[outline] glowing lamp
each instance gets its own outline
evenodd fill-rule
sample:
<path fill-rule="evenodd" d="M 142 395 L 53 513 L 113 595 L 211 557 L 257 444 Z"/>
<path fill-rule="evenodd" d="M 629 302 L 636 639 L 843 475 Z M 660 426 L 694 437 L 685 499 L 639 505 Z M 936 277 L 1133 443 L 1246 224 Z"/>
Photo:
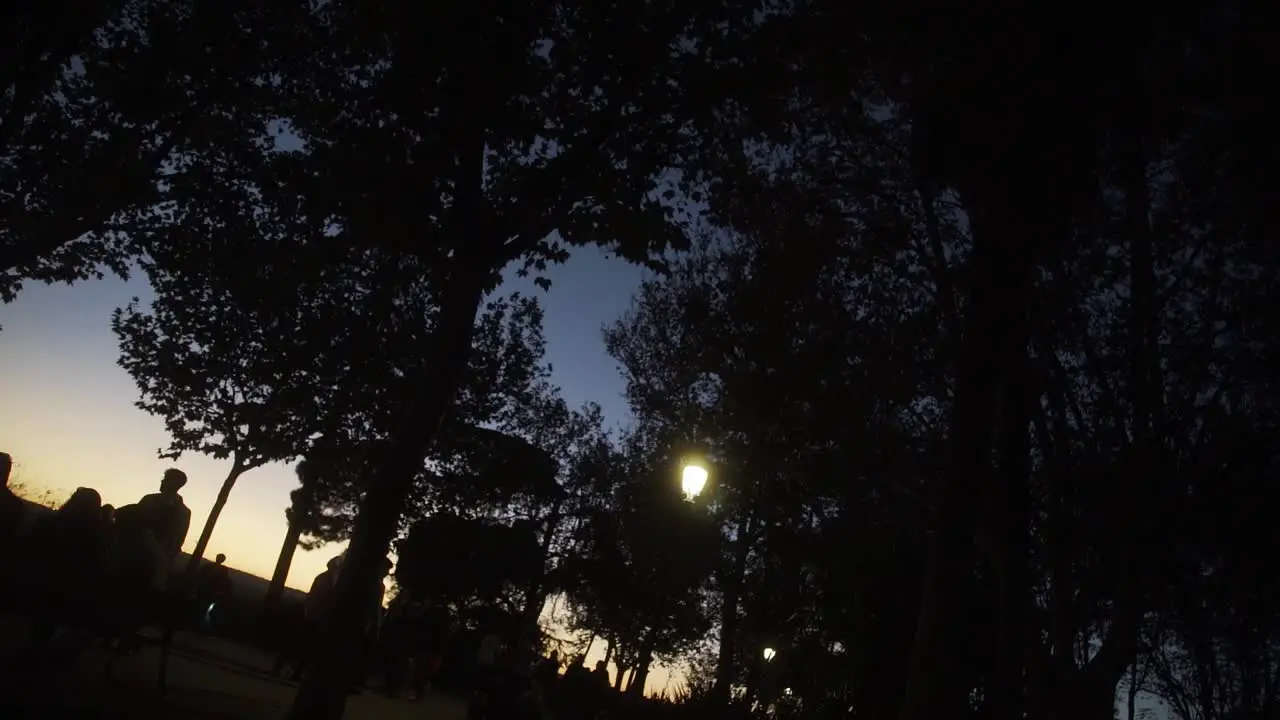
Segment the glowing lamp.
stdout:
<path fill-rule="evenodd" d="M 703 467 L 699 465 L 690 463 L 685 465 L 682 470 L 682 474 L 681 478 L 683 491 L 686 499 L 691 500 L 698 496 L 705 488 L 708 478 L 708 471 Z"/>

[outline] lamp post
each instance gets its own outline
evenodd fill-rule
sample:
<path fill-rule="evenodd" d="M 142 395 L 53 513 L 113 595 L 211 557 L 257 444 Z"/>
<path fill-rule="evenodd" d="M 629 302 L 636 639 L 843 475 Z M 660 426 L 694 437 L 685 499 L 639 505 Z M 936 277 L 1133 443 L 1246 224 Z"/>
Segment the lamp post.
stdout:
<path fill-rule="evenodd" d="M 681 476 L 682 489 L 686 500 L 691 501 L 704 491 L 708 478 L 708 470 L 700 464 L 695 462 L 686 462 L 682 469 Z"/>

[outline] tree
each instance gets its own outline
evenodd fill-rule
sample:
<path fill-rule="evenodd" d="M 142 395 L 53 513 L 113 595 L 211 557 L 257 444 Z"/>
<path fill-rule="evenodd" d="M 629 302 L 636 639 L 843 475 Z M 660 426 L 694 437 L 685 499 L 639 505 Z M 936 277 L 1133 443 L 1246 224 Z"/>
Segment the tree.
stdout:
<path fill-rule="evenodd" d="M 397 585 L 419 598 L 425 597 L 463 607 L 476 602 L 491 604 L 505 600 L 510 613 L 518 613 L 518 607 L 507 599 L 511 593 L 527 589 L 541 571 L 543 560 L 539 539 L 528 523 L 506 524 L 496 521 L 439 513 L 414 523 L 405 537 L 397 545 L 398 561 L 395 577 Z"/>
<path fill-rule="evenodd" d="M 437 293 L 422 265 L 369 248 L 309 244 L 307 220 L 292 207 L 281 177 L 263 169 L 295 163 L 301 153 L 268 145 L 235 158 L 245 170 L 239 175 L 198 177 L 182 188 L 189 200 L 176 206 L 167 224 L 149 229 L 145 267 L 157 296 L 148 315 L 131 306 L 116 321 L 118 332 L 130 334 L 124 357 L 135 377 L 146 372 L 148 394 L 163 392 L 166 404 L 152 403 L 149 407 L 170 417 L 170 430 L 189 448 L 201 438 L 228 445 L 230 455 L 251 451 L 228 443 L 225 427 L 257 422 L 259 436 L 277 442 L 274 453 L 234 465 L 196 550 L 202 550 L 235 479 L 247 467 L 317 451 L 328 468 L 299 500 L 314 505 L 293 508 L 322 542 L 344 539 L 348 536 L 370 457 L 387 441 L 399 405 L 422 361 L 416 347 L 438 321 Z M 541 311 L 534 299 L 515 295 L 487 300 L 472 337 L 473 347 L 454 422 L 491 422 L 507 412 L 529 385 L 544 379 Z M 206 407 L 228 392 L 257 397 L 257 405 L 229 405 L 211 422 Z M 267 400 L 274 426 L 242 414 Z M 420 467 L 416 477 L 421 485 L 438 478 Z M 292 555 L 293 542 L 283 545 L 282 556 Z M 205 312 L 204 303 L 216 304 L 218 311 Z M 179 352 L 178 368 L 169 358 Z"/>
<path fill-rule="evenodd" d="M 570 579 L 567 589 L 579 627 L 611 639 L 620 677 L 628 667 L 635 671 L 628 691 L 642 694 L 653 657 L 674 658 L 703 639 L 709 626 L 703 593 L 721 546 L 716 526 L 701 509 L 682 502 L 676 482 L 676 458 L 656 454 L 646 457 L 640 454 L 655 449 L 632 445 L 632 456 L 614 453 L 609 471 L 616 480 L 601 508 L 588 514 L 578 529 L 581 540 L 577 556 L 565 558 L 564 575 Z"/>
<path fill-rule="evenodd" d="M 140 251 L 138 242 L 155 220 L 156 209 L 172 205 L 192 177 L 211 171 L 235 174 L 226 161 L 269 138 L 264 82 L 288 45 L 288 34 L 262 32 L 268 28 L 287 28 L 294 4 L 235 9 L 191 1 L 106 0 L 83 4 L 61 2 L 17 4 L 5 13 L 0 71 L 0 288 L 0 301 L 12 301 L 24 281 L 71 282 L 98 275 L 105 268 L 123 274 Z"/>
<path fill-rule="evenodd" d="M 432 496 L 426 506 L 439 510 L 468 514 L 485 514 L 495 509 L 507 510 L 518 503 L 521 497 L 553 495 L 557 490 L 558 464 L 545 451 L 516 436 L 476 426 L 447 427 L 442 434 L 439 453 L 433 458 L 438 481 L 425 488 Z M 427 516 L 431 511 L 424 508 L 417 512 Z"/>
<path fill-rule="evenodd" d="M 1213 478 L 1196 494 L 1197 512 L 1184 520 L 1195 524 L 1195 543 L 1181 543 L 1174 579 L 1164 597 L 1158 634 L 1154 634 L 1146 661 L 1151 677 L 1150 690 L 1166 703 L 1178 720 L 1266 717 L 1280 706 L 1280 691 L 1274 681 L 1280 668 L 1280 627 L 1276 622 L 1276 609 L 1280 601 L 1280 577 L 1272 561 L 1277 545 L 1269 529 L 1267 508 L 1273 507 L 1278 488 L 1273 475 L 1277 457 L 1271 441 L 1276 419 L 1272 400 L 1260 398 L 1247 419 L 1218 417 L 1214 431 L 1230 438 L 1230 457 L 1214 461 L 1239 469 Z"/>
<path fill-rule="evenodd" d="M 282 596 L 295 553 L 300 546 L 309 550 L 344 538 L 349 529 L 350 508 L 356 503 L 359 484 L 356 478 L 340 474 L 345 467 L 332 451 L 327 457 L 320 449 L 325 446 L 322 440 L 316 442 L 294 469 L 300 485 L 290 493 L 290 505 L 286 510 L 286 534 L 265 598 L 264 605 L 268 612 L 277 606 Z"/>
<path fill-rule="evenodd" d="M 548 452 L 514 435 L 478 427 L 445 427 L 432 460 L 433 479 L 414 499 L 415 517 L 424 518 L 411 525 L 410 535 L 416 527 L 420 535 L 411 542 L 408 536 L 402 541 L 418 548 L 438 544 L 441 551 L 447 551 L 442 528 L 451 527 L 433 523 L 438 516 L 452 517 L 504 547 L 514 542 L 506 535 L 499 537 L 484 529 L 493 526 L 512 529 L 520 538 L 531 537 L 536 552 L 509 548 L 510 559 L 483 572 L 497 572 L 523 600 L 522 607 L 510 609 L 522 619 L 522 631 L 531 642 L 537 635 L 537 622 L 546 592 L 545 582 L 560 504 L 565 494 L 558 483 L 559 465 Z M 500 584 L 484 597 L 507 601 L 512 593 L 499 594 Z M 550 517 L 539 517 L 538 508 L 551 505 Z M 472 562 L 487 563 L 480 558 L 472 557 Z M 532 509 L 527 513 L 519 512 L 523 506 Z M 425 571 L 417 577 L 430 577 Z"/>
<path fill-rule="evenodd" d="M 291 123 L 309 150 L 305 170 L 293 176 L 310 212 L 335 220 L 343 237 L 422 259 L 439 291 L 440 318 L 420 347 L 419 390 L 411 395 L 369 482 L 340 584 L 333 638 L 300 692 L 293 712 L 305 717 L 337 717 L 343 704 L 339 681 L 345 649 L 356 640 L 360 598 L 376 581 L 376 564 L 389 546 L 416 474 L 452 401 L 467 358 L 473 321 L 480 299 L 506 264 L 517 260 L 530 269 L 564 258 L 567 246 L 602 242 L 629 259 L 643 261 L 682 239 L 676 209 L 656 198 L 682 151 L 692 147 L 685 132 L 693 101 L 674 92 L 684 61 L 697 52 L 698 42 L 673 42 L 699 29 L 695 11 L 641 3 L 606 13 L 547 2 L 520 9 L 480 6 L 453 7 L 438 16 L 419 6 L 395 5 L 380 9 L 341 1 L 320 6 L 307 27 L 312 61 L 285 80 L 297 94 Z M 422 66 L 444 69 L 427 83 L 421 81 Z M 583 87 L 600 88 L 599 97 L 580 94 Z"/>
<path fill-rule="evenodd" d="M 113 314 L 112 327 L 120 342 L 120 365 L 132 376 L 142 395 L 136 406 L 163 419 L 171 439 L 169 447 L 160 451 L 161 457 L 176 458 L 189 451 L 232 462 L 191 555 L 191 570 L 197 568 L 232 489 L 243 474 L 272 462 L 285 462 L 301 454 L 315 428 L 308 422 L 317 409 L 303 368 L 289 365 L 289 357 L 275 353 L 279 338 L 287 336 L 292 327 L 238 305 L 212 282 L 200 283 L 192 273 L 180 278 L 152 271 L 155 298 L 144 312 L 137 300 Z"/>
<path fill-rule="evenodd" d="M 541 313 L 534 299 L 514 295 L 491 300 L 478 323 L 472 357 L 462 391 L 463 398 L 443 440 L 415 478 L 413 520 L 444 507 L 459 509 L 510 500 L 511 495 L 540 491 L 556 473 L 537 450 L 516 439 L 465 422 L 491 422 L 521 411 L 533 384 L 544 380 Z M 298 469 L 300 487 L 293 492 L 287 513 L 288 529 L 268 595 L 270 599 L 282 593 L 293 553 L 300 544 L 309 549 L 349 539 L 370 454 L 385 438 L 388 418 L 394 416 L 395 383 L 404 376 L 399 369 L 415 360 L 395 351 L 407 347 L 404 334 L 420 331 L 407 317 L 404 331 L 384 330 L 381 351 L 370 357 L 362 334 L 332 336 L 310 353 L 299 353 L 297 347 L 275 347 L 276 353 L 307 356 L 314 364 L 308 387 L 327 386 L 335 388 L 314 402 L 322 408 L 314 417 L 313 438 Z M 352 318 L 336 327 L 361 328 L 365 313 L 382 313 L 382 307 L 362 307 L 354 295 L 341 292 L 330 296 Z M 308 305 L 307 316 L 333 322 L 332 309 L 320 310 L 321 305 Z M 367 383 L 356 383 L 343 375 L 359 366 Z M 416 304 L 405 301 L 396 307 L 406 313 Z M 296 335 L 281 339 L 286 343 L 298 343 Z M 341 418 L 339 422 L 322 422 L 321 418 Z"/>
<path fill-rule="evenodd" d="M 934 295 L 952 339 L 941 342 L 954 364 L 954 404 L 948 393 L 949 475 L 927 486 L 938 511 L 911 680 L 902 717 L 958 716 L 978 697 L 994 717 L 1021 717 L 1037 692 L 1038 712 L 1109 713 L 1115 684 L 1133 656 L 1149 571 L 1136 568 L 1165 563 L 1164 549 L 1139 540 L 1178 516 L 1170 510 L 1186 476 L 1159 488 L 1142 477 L 1168 477 L 1174 466 L 1202 468 L 1203 458 L 1171 457 L 1194 445 L 1183 435 L 1218 394 L 1200 383 L 1185 389 L 1192 411 L 1174 421 L 1158 405 L 1174 381 L 1164 351 L 1182 334 L 1169 332 L 1208 305 L 1161 297 L 1183 265 L 1198 266 L 1197 244 L 1172 244 L 1179 261 L 1162 267 L 1146 218 L 1156 210 L 1168 164 L 1150 151 L 1181 146 L 1218 168 L 1241 167 L 1222 153 L 1226 140 L 1184 144 L 1195 131 L 1178 125 L 1191 117 L 1211 117 L 1241 101 L 1201 85 L 1204 68 L 1222 66 L 1224 27 L 1190 38 L 1150 26 L 1151 16 L 1138 14 L 1103 38 L 1072 31 L 1059 40 L 1020 37 L 1017 43 L 986 43 L 984 13 L 1008 10 L 974 6 L 912 22 L 906 16 L 817 3 L 789 7 L 761 24 L 758 77 L 786 89 L 771 115 L 758 103 L 749 119 L 775 131 L 737 159 L 766 180 L 763 189 L 734 182 L 722 207 L 767 206 L 768 193 L 791 189 L 798 177 L 807 195 L 791 197 L 816 210 L 832 194 L 856 207 L 860 195 L 884 198 L 864 171 L 865 147 L 890 118 L 909 121 L 911 144 L 898 150 L 926 215 L 913 231 L 942 251 L 913 268 L 917 254 L 888 255 L 898 274 L 930 269 Z M 966 645 L 977 646 L 963 597 L 985 598 L 1001 607 L 994 663 L 984 678 L 942 669 Z M 1097 277 L 1102 257 L 1123 258 L 1127 267 L 1098 279 L 1097 296 L 1064 298 L 1040 280 L 1067 256 L 1075 280 Z M 830 67 L 850 68 L 849 40 L 782 45 L 798 56 L 781 62 L 776 51 L 781 37 L 832 38 L 836 20 L 856 20 L 865 55 L 877 61 L 833 78 Z M 957 248 L 932 229 L 946 205 L 972 232 Z M 1045 658 L 1035 640 L 1048 614 L 1058 631 L 1083 621 L 1055 642 L 1053 667 L 1026 657 Z M 1092 370 L 1062 390 L 1061 343 L 1071 344 Z M 1056 567 L 1048 584 L 1033 576 L 1038 551 L 1034 530 L 1044 530 Z M 1085 313 L 1082 342 L 1055 312 Z M 1027 610 L 1046 585 L 1054 588 L 1053 611 Z M 999 97 L 1014 104 L 972 106 L 954 93 Z M 1077 665 L 1077 647 L 1094 643 L 1105 649 Z M 1162 78 L 1111 71 L 1118 67 L 1165 70 Z M 1229 219 L 1235 200 L 1224 200 L 1212 211 L 1220 222 Z M 1100 395 L 1107 407 L 1079 409 L 1083 399 Z M 1189 115 L 1179 103 L 1192 98 L 1207 103 Z M 1184 199 L 1217 195 L 1204 184 Z M 1046 412 L 1064 421 L 1047 433 Z M 812 163 L 806 148 L 830 148 Z M 1157 307 L 1179 318 L 1160 321 Z M 1231 222 L 1229 233 L 1253 233 Z M 1097 361 L 1101 341 L 1111 353 Z M 959 258 L 960 273 L 944 272 Z M 891 210 L 911 206 L 894 198 Z"/>
<path fill-rule="evenodd" d="M 1215 193 L 1199 173 L 1223 141 L 1173 145 L 1150 140 L 1202 168 L 1173 176 L 1171 158 L 1151 160 L 1147 189 L 1135 181 L 1129 144 L 1108 145 L 1095 211 L 1075 216 L 1072 249 L 1038 262 L 1027 362 L 1012 364 L 1036 397 L 1029 407 L 1005 402 L 993 439 L 995 478 L 1024 484 L 1029 497 L 1019 511 L 1002 503 L 1019 484 L 994 490 L 977 508 L 979 546 L 958 568 L 953 602 L 966 621 L 951 639 L 969 660 L 948 679 L 985 712 L 1006 713 L 1001 688 L 1014 683 L 1036 714 L 1110 712 L 1117 681 L 1133 659 L 1135 630 L 1155 610 L 1149 601 L 1169 592 L 1166 545 L 1135 544 L 1135 538 L 1187 526 L 1182 492 L 1231 477 L 1202 428 L 1216 426 L 1222 392 L 1254 385 L 1252 352 L 1269 336 L 1260 313 L 1237 314 L 1236 308 L 1259 307 L 1253 279 L 1269 272 L 1250 229 L 1232 223 Z M 668 428 L 697 426 L 714 447 L 759 452 L 764 419 L 786 418 L 761 400 L 784 396 L 799 400 L 794 418 L 838 418 L 845 445 L 813 448 L 814 429 L 781 441 L 770 455 L 797 469 L 781 482 L 803 484 L 809 496 L 842 503 L 822 535 L 863 517 L 884 517 L 884 498 L 905 491 L 906 503 L 887 517 L 915 529 L 943 468 L 959 329 L 971 306 L 958 291 L 970 284 L 969 244 L 954 193 L 924 193 L 904 158 L 900 116 L 877 107 L 873 124 L 863 117 L 854 134 L 789 137 L 785 155 L 768 155 L 716 210 L 741 235 L 760 232 L 781 217 L 806 218 L 783 236 L 811 247 L 837 237 L 844 252 L 825 256 L 830 275 L 801 266 L 808 288 L 822 288 L 826 279 L 859 315 L 841 318 L 811 303 L 788 317 L 785 255 L 776 252 L 757 265 L 733 235 L 717 238 L 716 250 L 641 295 L 634 316 L 614 332 L 636 416 Z M 778 546 L 802 543 L 806 527 L 774 509 L 778 529 L 743 548 L 743 579 L 755 597 L 781 596 L 743 608 L 741 622 L 776 634 L 787 625 L 776 609 L 794 607 L 818 592 L 791 594 L 776 568 L 804 564 Z M 877 629 L 893 629 L 855 676 L 879 715 L 896 703 L 893 652 L 915 628 L 900 612 Z M 863 330 L 826 353 L 870 368 L 868 374 L 808 366 L 796 343 L 812 331 Z M 874 501 L 831 491 L 812 493 L 825 469 L 873 467 L 885 474 Z M 1151 372 L 1151 342 L 1134 343 L 1152 324 L 1151 309 L 1115 292 L 1130 288 L 1146 266 L 1157 278 L 1158 372 Z M 1130 434 L 1134 409 L 1154 395 L 1167 406 L 1148 410 L 1161 457 L 1138 460 Z M 841 563 L 848 572 L 819 592 L 827 597 L 885 576 L 872 564 Z M 1152 268 L 1137 253 L 1145 214 L 1160 232 Z M 789 381 L 789 365 L 830 382 L 821 392 Z M 852 630 L 844 613 L 823 611 L 823 631 Z M 879 457 L 849 451 L 871 427 Z M 823 402 L 841 385 L 852 391 L 844 410 Z M 1019 615 L 1027 636 L 1014 643 L 1014 630 L 998 626 Z M 1260 418 L 1250 399 L 1226 404 Z M 753 307 L 742 298 L 769 297 L 770 308 Z M 812 564 L 822 556 L 811 546 L 798 556 Z M 1033 431 L 1025 447 L 1016 441 L 1021 426 Z M 915 582 L 898 576 L 889 586 L 909 589 Z M 736 383 L 726 382 L 735 361 L 742 365 Z M 738 654 L 722 638 L 722 661 Z M 858 400 L 870 401 L 874 410 L 862 417 Z M 1009 608 L 982 617 L 973 608 Z M 1144 481 L 1146 476 L 1164 478 L 1163 489 Z M 1133 209 L 1146 190 L 1153 201 Z M 870 606 L 856 594 L 843 602 Z M 808 446 L 803 460 L 790 449 Z"/>
<path fill-rule="evenodd" d="M 886 590 L 912 586 L 916 580 L 902 569 L 923 553 L 916 539 L 923 505 L 918 489 L 941 469 L 938 415 L 948 389 L 940 376 L 941 357 L 928 349 L 942 326 L 933 297 L 925 288 L 928 253 L 886 241 L 912 238 L 880 232 L 913 221 L 911 205 L 901 203 L 888 183 L 873 196 L 831 202 L 792 183 L 784 169 L 778 182 L 752 204 L 726 210 L 738 228 L 710 235 L 691 256 L 676 264 L 670 276 L 644 285 L 630 314 L 607 332 L 607 346 L 623 368 L 632 410 L 644 431 L 694 441 L 717 459 L 711 505 L 727 540 L 715 581 L 720 647 L 716 687 L 720 702 L 727 700 L 729 685 L 759 685 L 759 650 L 765 641 L 785 647 L 847 647 L 846 654 L 810 653 L 826 667 L 793 687 L 808 707 L 849 708 L 844 682 L 822 683 L 816 678 L 860 669 L 852 681 L 860 710 L 876 714 L 897 702 L 894 684 L 906 670 L 903 652 L 914 628 L 913 606 Z M 898 257 L 913 273 L 877 263 L 880 257 Z M 751 188 L 751 177 L 736 184 Z"/>

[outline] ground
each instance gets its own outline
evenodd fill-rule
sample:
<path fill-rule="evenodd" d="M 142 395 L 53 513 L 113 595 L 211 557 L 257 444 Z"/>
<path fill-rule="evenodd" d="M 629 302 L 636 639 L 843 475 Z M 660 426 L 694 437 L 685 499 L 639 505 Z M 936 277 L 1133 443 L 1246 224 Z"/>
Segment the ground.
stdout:
<path fill-rule="evenodd" d="M 21 671 L 6 673 L 0 698 L 0 717 L 156 720 L 279 720 L 290 705 L 296 686 L 268 676 L 269 659 L 260 651 L 220 639 L 187 634 L 181 635 L 170 662 L 168 692 L 161 696 L 155 684 L 159 650 L 151 646 L 119 662 L 110 681 L 105 676 L 106 653 L 97 647 L 86 653 L 76 675 L 28 677 Z M 349 700 L 345 717 L 350 720 L 402 720 L 427 718 L 449 720 L 465 718 L 465 707 L 461 700 L 444 696 L 430 696 L 418 703 L 387 698 L 367 692 Z M 9 658 L 22 640 L 24 623 L 16 618 L 0 617 L 0 650 Z"/>

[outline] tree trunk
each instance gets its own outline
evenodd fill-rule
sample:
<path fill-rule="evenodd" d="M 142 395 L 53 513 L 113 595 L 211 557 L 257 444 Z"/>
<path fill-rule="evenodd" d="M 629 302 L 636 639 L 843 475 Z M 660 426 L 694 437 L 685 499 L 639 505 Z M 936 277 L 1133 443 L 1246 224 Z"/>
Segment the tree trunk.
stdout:
<path fill-rule="evenodd" d="M 237 459 L 233 462 L 233 466 L 224 480 L 211 509 L 190 558 L 187 569 L 188 580 L 194 578 L 211 538 L 215 526 L 234 486 L 238 480 L 248 469 Z"/>
<path fill-rule="evenodd" d="M 540 638 L 539 620 L 546 600 L 546 585 L 547 567 L 552 541 L 561 521 L 562 498 L 557 498 L 549 515 L 541 544 L 542 569 L 538 577 L 530 584 L 523 608 L 520 639 L 523 646 L 530 649 L 536 646 Z"/>
<path fill-rule="evenodd" d="M 990 496 L 1003 485 L 990 480 L 997 392 L 1009 386 L 1009 352 L 1026 352 L 1011 337 L 1022 322 L 1035 245 L 1060 241 L 1074 207 L 1087 187 L 1095 144 L 1079 111 L 1045 90 L 1037 68 L 1055 68 L 1039 41 L 1024 37 L 988 56 L 981 51 L 937 80 L 944 89 L 952 79 L 972 93 L 974 82 L 995 103 L 976 110 L 949 103 L 945 93 L 921 105 L 924 133 L 919 142 L 932 182 L 957 188 L 968 209 L 972 237 L 964 327 L 951 416 L 951 459 L 939 490 L 922 585 L 918 623 L 899 720 L 926 720 L 963 716 L 969 712 L 969 679 L 954 667 L 954 658 L 966 655 L 966 643 L 984 640 L 967 637 L 966 600 L 974 583 L 974 534 L 993 544 L 998 557 L 1018 549 L 1003 547 L 1011 536 L 1006 501 Z M 995 506 L 1004 516 L 997 525 L 976 526 L 978 514 Z M 930 139 L 930 124 L 939 136 Z"/>
<path fill-rule="evenodd" d="M 1097 653 L 1077 675 L 1079 687 L 1087 690 L 1091 711 L 1099 718 L 1103 704 L 1113 708 L 1115 695 L 1127 669 L 1136 662 L 1144 593 L 1142 573 L 1143 563 L 1154 564 L 1152 559 L 1142 554 L 1152 552 L 1144 539 L 1158 529 L 1165 508 L 1156 486 L 1162 476 L 1158 439 L 1160 404 L 1159 371 L 1155 333 L 1155 286 L 1146 171 L 1147 163 L 1141 137 L 1135 134 L 1130 139 L 1126 184 L 1126 228 L 1130 244 L 1129 373 L 1129 391 L 1133 410 L 1125 480 L 1113 493 L 1119 512 L 1114 515 L 1119 546 L 1114 550 L 1125 559 L 1113 606 L 1111 623 Z"/>
<path fill-rule="evenodd" d="M 1127 716 L 1128 720 L 1136 720 L 1136 697 L 1138 689 L 1139 681 L 1138 663 L 1135 661 L 1130 670 L 1130 678 L 1127 701 Z"/>
<path fill-rule="evenodd" d="M 642 646 L 627 689 L 630 694 L 642 697 L 653 659 L 653 651 L 652 642 L 646 639 Z"/>
<path fill-rule="evenodd" d="M 264 601 L 264 609 L 268 613 L 278 607 L 282 597 L 288 574 L 302 534 L 301 523 L 294 520 L 289 522 L 287 531 Z"/>
<path fill-rule="evenodd" d="M 629 668 L 627 683 L 624 689 L 625 692 L 629 693 L 633 693 L 636 687 L 636 682 L 639 665 L 633 665 Z"/>
<path fill-rule="evenodd" d="M 730 686 L 734 677 L 736 644 L 739 621 L 739 607 L 747 557 L 751 546 L 750 539 L 754 531 L 754 507 L 743 523 L 740 536 L 735 538 L 733 560 L 724 579 L 720 624 L 720 637 L 715 680 L 712 692 L 712 705 L 720 707 L 726 706 L 730 697 Z"/>
<path fill-rule="evenodd" d="M 1027 238 L 1016 219 L 992 212 L 989 223 L 974 220 L 969 306 L 964 352 L 953 405 L 950 470 L 944 478 L 937 518 L 931 535 L 907 685 L 899 716 L 900 720 L 923 720 L 961 716 L 967 709 L 969 689 L 963 686 L 963 674 L 952 669 L 953 658 L 963 656 L 964 598 L 972 582 L 975 503 L 983 486 L 988 484 L 994 429 L 995 397 L 1002 373 L 1002 350 L 1007 343 L 1011 312 L 1016 315 L 1024 300 L 1016 296 L 1028 264 L 1019 247 Z"/>
<path fill-rule="evenodd" d="M 635 668 L 633 672 L 631 683 L 628 688 L 628 692 L 638 697 L 643 697 L 652 663 L 651 655 L 643 658 Z"/>
<path fill-rule="evenodd" d="M 1049 639 L 1052 650 L 1052 662 L 1044 671 L 1064 675 L 1075 668 L 1075 640 L 1077 635 L 1076 586 L 1074 558 L 1078 556 L 1077 540 L 1072 515 L 1076 494 L 1073 469 L 1063 464 L 1072 452 L 1062 428 L 1067 427 L 1067 391 L 1057 367 L 1046 371 L 1045 392 L 1055 428 L 1052 436 L 1041 416 L 1038 420 L 1039 433 L 1046 455 L 1046 463 L 1050 469 L 1050 485 L 1045 527 L 1049 559 L 1050 588 L 1049 605 Z M 1047 346 L 1041 356 L 1048 357 L 1055 349 Z"/>
<path fill-rule="evenodd" d="M 409 403 L 384 454 L 376 460 L 366 494 L 362 500 L 336 590 L 335 605 L 323 633 L 318 658 L 299 689 L 289 715 L 294 720 L 342 720 L 348 691 L 353 685 L 351 658 L 359 656 L 363 630 L 361 620 L 368 610 L 368 600 L 382 578 L 382 565 L 385 561 L 415 479 L 449 409 L 470 355 L 475 318 L 481 301 L 490 268 L 464 257 L 442 300 L 439 329 L 428 338 L 429 346 L 424 348 L 423 381 L 417 397 Z"/>
<path fill-rule="evenodd" d="M 1125 566 L 1110 627 L 1102 646 L 1086 668 L 1090 681 L 1114 695 L 1127 667 L 1136 666 L 1139 626 L 1143 611 L 1144 584 L 1141 567 L 1159 563 L 1149 553 L 1161 551 L 1145 541 L 1163 520 L 1165 505 L 1157 487 L 1163 476 L 1159 446 L 1161 391 L 1156 329 L 1156 299 L 1152 234 L 1148 215 L 1150 210 L 1146 152 L 1140 132 L 1130 133 L 1126 173 L 1126 229 L 1130 244 L 1129 388 L 1133 410 L 1128 472 L 1116 495 L 1122 513 L 1117 513 L 1118 534 L 1124 546 L 1116 549 L 1125 555 Z"/>
<path fill-rule="evenodd" d="M 1027 616 L 1033 602 L 1029 565 L 1031 514 L 1029 425 L 1031 396 L 1028 386 L 1030 380 L 1028 349 L 1029 332 L 1026 301 L 1030 294 L 1030 275 L 1025 273 L 1018 279 L 1009 279 L 1010 283 L 1022 283 L 1013 288 L 1008 299 L 1013 305 L 1007 313 L 1008 323 L 1001 361 L 1003 378 L 1000 468 L 992 496 L 994 508 L 991 531 L 998 546 L 996 567 L 999 586 L 998 646 L 994 687 L 989 697 L 994 701 L 992 720 L 1023 720 L 1026 686 L 1025 677 L 1028 635 L 1026 630 Z"/>
<path fill-rule="evenodd" d="M 628 670 L 621 662 L 615 662 L 616 673 L 615 674 L 613 687 L 615 691 L 621 692 L 623 690 L 625 678 Z"/>

